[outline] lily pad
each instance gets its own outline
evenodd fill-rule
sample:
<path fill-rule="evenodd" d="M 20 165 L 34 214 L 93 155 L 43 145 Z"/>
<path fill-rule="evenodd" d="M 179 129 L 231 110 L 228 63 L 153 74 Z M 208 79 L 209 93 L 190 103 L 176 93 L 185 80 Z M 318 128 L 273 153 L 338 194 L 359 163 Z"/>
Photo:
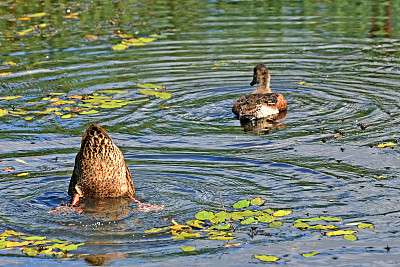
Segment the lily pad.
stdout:
<path fill-rule="evenodd" d="M 357 237 L 355 235 L 351 234 L 347 234 L 343 236 L 343 238 L 349 241 L 356 241 L 357 239 Z"/>
<path fill-rule="evenodd" d="M 201 228 L 205 228 L 200 224 L 204 224 L 204 222 L 200 220 L 190 220 L 192 221 L 187 221 L 187 225 L 194 227 Z"/>
<path fill-rule="evenodd" d="M 215 236 L 211 237 L 208 237 L 208 239 L 213 240 L 229 240 L 234 239 L 237 237 L 229 236 Z"/>
<path fill-rule="evenodd" d="M 8 110 L 4 109 L 0 109 L 0 117 L 5 115 L 8 114 Z"/>
<path fill-rule="evenodd" d="M 275 220 L 276 219 L 272 216 L 268 214 L 263 214 L 265 215 L 262 215 L 258 217 L 257 218 L 258 221 L 261 222 L 271 222 Z"/>
<path fill-rule="evenodd" d="M 198 219 L 201 220 L 205 220 L 209 219 L 210 220 L 216 216 L 212 213 L 214 212 L 201 211 L 199 212 L 194 216 Z"/>
<path fill-rule="evenodd" d="M 139 87 L 147 89 L 165 89 L 165 86 L 155 85 L 157 84 L 147 83 L 143 84 L 137 83 L 136 85 Z"/>
<path fill-rule="evenodd" d="M 260 205 L 264 204 L 265 201 L 259 197 L 255 198 L 250 201 L 251 205 Z"/>
<path fill-rule="evenodd" d="M 242 200 L 240 201 L 239 201 L 234 204 L 233 203 L 233 208 L 238 209 L 245 208 L 249 206 L 250 205 L 250 201 L 248 200 Z"/>
<path fill-rule="evenodd" d="M 269 227 L 278 227 L 282 226 L 283 223 L 280 221 L 273 221 L 275 222 L 271 222 L 269 225 Z"/>
<path fill-rule="evenodd" d="M 64 251 L 68 251 L 75 250 L 79 247 L 78 246 L 84 245 L 84 243 L 80 243 L 78 244 L 71 244 L 63 247 L 62 250 Z"/>
<path fill-rule="evenodd" d="M 23 253 L 24 253 L 31 257 L 35 256 L 39 254 L 39 251 L 37 249 L 28 247 L 26 247 L 23 249 Z"/>
<path fill-rule="evenodd" d="M 194 246 L 185 246 L 187 247 L 182 247 L 181 250 L 187 252 L 194 251 L 196 247 Z"/>
<path fill-rule="evenodd" d="M 117 44 L 112 47 L 112 50 L 118 51 L 125 50 L 128 48 L 128 45 L 121 43 Z"/>
<path fill-rule="evenodd" d="M 167 230 L 168 229 L 170 228 L 168 227 L 164 227 L 160 228 L 154 228 L 147 230 L 144 231 L 144 233 L 156 233 Z"/>
<path fill-rule="evenodd" d="M 271 262 L 273 262 L 279 260 L 279 258 L 274 256 L 260 255 L 253 255 L 253 257 L 262 261 Z"/>
<path fill-rule="evenodd" d="M 47 237 L 45 236 L 31 236 L 23 238 L 22 237 L 23 240 L 34 241 L 40 241 L 45 239 Z"/>
<path fill-rule="evenodd" d="M 254 217 L 250 217 L 246 219 L 242 221 L 241 220 L 241 224 L 245 224 L 243 225 L 248 224 L 256 223 L 258 222 Z"/>
<path fill-rule="evenodd" d="M 304 257 L 312 257 L 320 253 L 318 252 L 311 252 L 309 253 L 305 253 L 301 255 Z"/>
<path fill-rule="evenodd" d="M 148 90 L 139 90 L 140 94 L 148 95 L 152 95 L 159 98 L 164 99 L 168 99 L 172 97 L 172 94 L 167 92 L 160 92 Z"/>
<path fill-rule="evenodd" d="M 351 235 L 357 232 L 358 231 L 352 230 L 336 230 L 338 231 L 334 231 L 326 233 L 327 236 L 345 235 Z"/>
<path fill-rule="evenodd" d="M 288 210 L 279 210 L 275 212 L 274 211 L 273 216 L 278 217 L 280 217 L 288 215 L 292 213 L 292 211 Z"/>
<path fill-rule="evenodd" d="M 16 99 L 21 97 L 21 95 L 19 96 L 10 96 L 0 97 L 0 100 L 9 100 Z"/>

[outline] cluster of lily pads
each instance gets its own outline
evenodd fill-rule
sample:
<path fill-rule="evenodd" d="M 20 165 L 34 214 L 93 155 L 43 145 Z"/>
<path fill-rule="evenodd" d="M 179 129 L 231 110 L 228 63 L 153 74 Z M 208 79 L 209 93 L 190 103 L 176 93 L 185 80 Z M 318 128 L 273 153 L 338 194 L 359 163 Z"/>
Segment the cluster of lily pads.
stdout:
<path fill-rule="evenodd" d="M 356 241 L 357 237 L 354 235 L 358 230 L 346 229 L 338 229 L 343 220 L 339 218 L 323 216 L 296 219 L 292 223 L 283 217 L 293 214 L 291 210 L 284 210 L 260 209 L 264 204 L 264 200 L 258 197 L 250 200 L 242 200 L 237 202 L 232 206 L 236 211 L 230 212 L 225 210 L 215 213 L 204 210 L 195 214 L 195 220 L 186 221 L 186 224 L 180 224 L 172 219 L 172 225 L 160 228 L 155 228 L 144 231 L 146 233 L 162 233 L 171 234 L 171 238 L 175 240 L 182 240 L 190 238 L 207 238 L 213 240 L 230 240 L 239 238 L 238 233 L 250 231 L 246 225 L 252 225 L 250 232 L 255 230 L 254 224 L 261 224 L 261 226 L 272 228 L 282 226 L 283 222 L 291 224 L 291 227 L 306 231 L 316 230 L 323 231 L 326 236 L 340 236 L 349 241 Z M 263 261 L 274 261 L 279 260 L 279 257 L 264 255 L 253 255 L 253 257 Z M 360 229 L 375 227 L 369 223 L 356 222 L 346 224 L 346 226 L 356 226 Z M 311 257 L 317 255 L 318 252 L 302 253 L 302 257 Z M 193 251 L 196 249 L 194 246 L 182 247 L 182 251 Z M 226 247 L 243 245 L 243 242 L 225 244 Z M 259 232 L 265 235 L 264 231 Z"/>
<path fill-rule="evenodd" d="M 94 93 L 90 95 L 67 95 L 64 93 L 48 93 L 45 97 L 38 101 L 34 101 L 26 102 L 24 108 L 0 109 L 0 117 L 5 115 L 24 116 L 24 119 L 28 121 L 33 120 L 37 115 L 50 114 L 58 115 L 63 119 L 68 119 L 74 116 L 80 115 L 95 114 L 99 112 L 99 109 L 106 109 L 119 108 L 132 103 L 136 103 L 150 100 L 148 98 L 134 101 L 119 99 L 114 99 L 112 95 L 128 93 L 128 91 L 116 90 L 102 90 L 98 93 Z M 165 91 L 165 87 L 149 83 L 143 84 L 137 83 L 138 87 L 143 88 L 138 93 L 145 95 L 149 95 L 165 99 L 172 97 L 172 94 Z M 8 96 L 4 97 L 0 97 L 0 101 L 17 99 L 22 97 L 20 96 Z M 21 103 L 17 106 L 21 107 Z"/>
<path fill-rule="evenodd" d="M 45 255 L 49 256 L 58 257 L 72 257 L 73 255 L 68 254 L 69 251 L 76 250 L 80 246 L 85 244 L 83 243 L 73 244 L 72 242 L 55 239 L 46 239 L 46 236 L 29 236 L 22 233 L 11 230 L 5 230 L 0 236 L 0 249 L 12 249 L 19 248 L 25 254 L 29 256 Z"/>

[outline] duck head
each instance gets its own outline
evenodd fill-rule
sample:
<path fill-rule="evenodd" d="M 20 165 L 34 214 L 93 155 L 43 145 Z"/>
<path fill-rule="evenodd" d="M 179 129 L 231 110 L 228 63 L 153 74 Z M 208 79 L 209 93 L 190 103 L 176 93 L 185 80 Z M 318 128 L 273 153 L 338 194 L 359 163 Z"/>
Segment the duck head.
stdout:
<path fill-rule="evenodd" d="M 262 94 L 269 93 L 271 92 L 270 87 L 270 74 L 268 69 L 265 65 L 261 64 L 259 64 L 254 68 L 253 79 L 250 85 L 253 86 L 254 84 L 258 84 L 258 85 L 257 89 L 252 93 L 254 94 Z"/>

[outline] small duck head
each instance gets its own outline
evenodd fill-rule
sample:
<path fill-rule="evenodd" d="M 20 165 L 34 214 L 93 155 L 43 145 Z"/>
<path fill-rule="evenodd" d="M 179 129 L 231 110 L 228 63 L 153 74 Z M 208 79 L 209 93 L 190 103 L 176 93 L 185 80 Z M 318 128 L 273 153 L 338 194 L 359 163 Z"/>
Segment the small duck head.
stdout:
<path fill-rule="evenodd" d="M 259 64 L 254 68 L 253 79 L 250 85 L 253 86 L 254 84 L 258 84 L 258 85 L 257 89 L 252 93 L 254 94 L 260 94 L 271 93 L 270 86 L 270 74 L 268 69 L 265 65 L 261 64 Z"/>

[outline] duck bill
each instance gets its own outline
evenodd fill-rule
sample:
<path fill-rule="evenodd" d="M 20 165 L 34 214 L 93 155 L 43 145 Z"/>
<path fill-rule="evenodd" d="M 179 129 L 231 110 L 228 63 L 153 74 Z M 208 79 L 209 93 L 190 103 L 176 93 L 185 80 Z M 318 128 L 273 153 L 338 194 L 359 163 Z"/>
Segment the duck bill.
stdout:
<path fill-rule="evenodd" d="M 257 75 L 255 75 L 257 74 L 253 75 L 253 79 L 251 83 L 250 84 L 252 87 L 253 85 L 258 83 Z"/>

